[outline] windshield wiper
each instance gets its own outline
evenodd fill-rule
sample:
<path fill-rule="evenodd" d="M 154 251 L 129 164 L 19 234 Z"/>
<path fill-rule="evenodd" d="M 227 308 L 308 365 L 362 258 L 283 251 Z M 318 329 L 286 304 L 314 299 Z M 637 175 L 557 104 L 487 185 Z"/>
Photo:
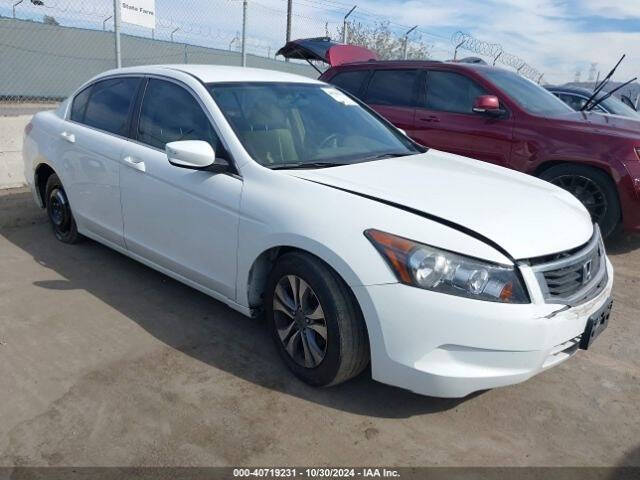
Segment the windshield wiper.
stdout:
<path fill-rule="evenodd" d="M 619 90 L 633 82 L 638 78 L 636 77 L 635 77 L 630 80 L 620 85 L 614 89 L 610 91 L 599 99 L 594 102 L 589 108 L 589 111 L 593 110 L 593 109 L 605 100 L 612 96 L 615 92 Z"/>
<path fill-rule="evenodd" d="M 585 103 L 580 109 L 580 111 L 589 110 L 593 108 L 590 104 L 602 90 L 606 85 L 609 81 L 624 58 L 625 58 L 626 54 L 623 54 L 619 61 L 617 63 L 604 79 L 595 87 L 593 93 Z"/>
<path fill-rule="evenodd" d="M 286 169 L 303 169 L 326 168 L 331 167 L 348 165 L 348 163 L 332 162 L 298 162 L 296 163 L 285 163 L 267 167 L 273 170 Z"/>
<path fill-rule="evenodd" d="M 415 154 L 411 152 L 385 152 L 387 153 L 382 153 L 362 158 L 357 161 L 361 162 L 379 160 L 389 158 L 393 158 L 407 156 Z"/>

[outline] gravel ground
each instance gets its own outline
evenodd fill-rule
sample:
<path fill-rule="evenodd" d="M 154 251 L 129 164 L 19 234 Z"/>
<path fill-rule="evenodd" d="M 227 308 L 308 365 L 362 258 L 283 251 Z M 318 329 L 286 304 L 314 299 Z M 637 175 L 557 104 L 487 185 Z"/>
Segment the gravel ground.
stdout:
<path fill-rule="evenodd" d="M 26 190 L 19 189 L 0 192 L 0 400 L 0 465 L 117 465 L 121 466 L 158 465 L 435 465 L 640 466 L 640 278 L 640 238 L 620 236 L 607 244 L 616 272 L 614 313 L 610 325 L 590 350 L 520 385 L 484 392 L 459 400 L 432 399 L 374 382 L 367 372 L 344 385 L 318 390 L 298 382 L 282 365 L 260 321 L 248 319 L 209 298 L 90 240 L 72 247 L 58 243 Z"/>

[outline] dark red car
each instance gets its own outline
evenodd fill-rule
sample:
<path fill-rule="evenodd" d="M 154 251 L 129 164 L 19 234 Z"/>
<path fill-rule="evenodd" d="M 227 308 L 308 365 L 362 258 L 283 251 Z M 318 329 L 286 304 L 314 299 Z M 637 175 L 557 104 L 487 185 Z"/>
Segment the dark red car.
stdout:
<path fill-rule="evenodd" d="M 480 64 L 427 61 L 357 61 L 346 63 L 348 55 L 340 55 L 340 65 L 335 64 L 321 75 L 320 79 L 337 86 L 359 98 L 418 142 L 428 147 L 479 159 L 540 177 L 568 190 L 580 199 L 600 226 L 604 235 L 610 235 L 620 223 L 628 232 L 640 232 L 640 122 L 622 117 L 574 111 L 545 89 L 513 72 Z M 306 52 L 298 48 L 290 49 L 295 40 L 287 45 L 294 58 L 322 59 L 322 51 Z M 337 58 L 338 45 L 328 42 L 333 57 Z M 353 60 L 363 60 L 362 51 L 356 51 Z"/>

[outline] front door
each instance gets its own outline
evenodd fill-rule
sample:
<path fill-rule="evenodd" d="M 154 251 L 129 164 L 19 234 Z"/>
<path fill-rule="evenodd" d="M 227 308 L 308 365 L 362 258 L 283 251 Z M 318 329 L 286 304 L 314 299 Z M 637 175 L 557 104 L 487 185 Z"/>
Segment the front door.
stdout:
<path fill-rule="evenodd" d="M 427 71 L 424 98 L 415 112 L 415 133 L 412 138 L 428 147 L 477 159 L 508 167 L 511 152 L 513 132 L 513 117 L 508 113 L 503 117 L 497 118 L 473 112 L 472 108 L 475 100 L 479 95 L 491 94 L 467 76 L 455 72 L 435 71 Z"/>
<path fill-rule="evenodd" d="M 125 242 L 131 252 L 192 282 L 230 298 L 235 298 L 236 260 L 239 209 L 242 181 L 238 176 L 182 168 L 170 165 L 164 150 L 166 143 L 182 140 L 204 140 L 210 143 L 218 156 L 227 156 L 200 102 L 186 87 L 170 81 L 150 78 L 146 87 L 135 134 L 138 143 L 130 142 L 122 153 L 120 176 Z"/>

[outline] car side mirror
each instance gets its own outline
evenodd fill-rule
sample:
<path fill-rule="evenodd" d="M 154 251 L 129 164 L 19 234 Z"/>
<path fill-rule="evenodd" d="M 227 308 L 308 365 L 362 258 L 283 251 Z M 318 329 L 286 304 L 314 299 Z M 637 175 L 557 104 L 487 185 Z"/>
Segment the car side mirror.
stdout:
<path fill-rule="evenodd" d="M 229 163 L 223 159 L 216 159 L 214 150 L 208 142 L 197 140 L 186 140 L 166 143 L 165 150 L 169 163 L 177 167 L 198 170 L 205 170 L 219 173 L 227 171 L 229 167 Z"/>
<path fill-rule="evenodd" d="M 476 113 L 488 115 L 493 116 L 499 116 L 504 113 L 500 106 L 498 97 L 494 95 L 482 95 L 478 96 L 474 102 L 472 110 Z"/>

